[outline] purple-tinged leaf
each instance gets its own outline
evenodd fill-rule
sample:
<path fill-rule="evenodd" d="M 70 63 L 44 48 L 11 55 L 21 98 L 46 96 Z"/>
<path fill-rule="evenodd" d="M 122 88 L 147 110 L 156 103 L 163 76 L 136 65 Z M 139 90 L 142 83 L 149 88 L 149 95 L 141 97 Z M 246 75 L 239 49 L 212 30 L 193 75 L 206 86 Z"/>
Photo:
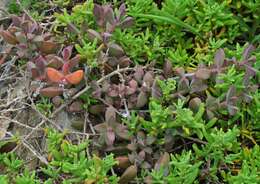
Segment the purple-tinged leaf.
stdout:
<path fill-rule="evenodd" d="M 228 111 L 231 116 L 234 116 L 238 111 L 239 110 L 238 107 L 232 105 L 228 105 Z"/>
<path fill-rule="evenodd" d="M 4 40 L 5 41 L 10 44 L 12 45 L 16 45 L 18 42 L 17 38 L 13 35 L 7 31 L 2 30 L 1 32 L 0 30 L 0 34 L 3 38 Z"/>
<path fill-rule="evenodd" d="M 106 106 L 102 104 L 98 104 L 96 105 L 91 105 L 88 109 L 90 113 L 95 115 L 99 115 L 103 113 L 105 113 L 106 109 Z"/>
<path fill-rule="evenodd" d="M 15 35 L 17 40 L 20 44 L 24 44 L 27 45 L 27 39 L 25 34 L 21 32 L 16 32 Z"/>
<path fill-rule="evenodd" d="M 52 68 L 59 69 L 63 66 L 63 61 L 60 57 L 56 56 L 53 56 L 48 62 L 47 66 Z M 47 57 L 46 59 L 48 60 Z"/>
<path fill-rule="evenodd" d="M 189 103 L 189 107 L 192 111 L 196 113 L 196 111 L 197 113 L 199 109 L 202 102 L 200 98 L 196 97 L 192 99 L 191 99 Z"/>
<path fill-rule="evenodd" d="M 30 29 L 32 22 L 30 21 L 25 21 L 23 22 L 22 22 L 20 26 L 23 31 L 25 34 L 30 33 L 31 33 L 30 30 Z"/>
<path fill-rule="evenodd" d="M 59 96 L 54 96 L 56 97 L 52 98 L 52 103 L 53 103 L 55 107 L 58 107 L 63 103 L 63 99 Z"/>
<path fill-rule="evenodd" d="M 116 110 L 113 106 L 109 106 L 106 111 L 105 116 L 105 120 L 108 125 L 111 126 L 115 123 L 116 123 Z"/>
<path fill-rule="evenodd" d="M 195 76 L 199 79 L 201 79 L 206 80 L 210 78 L 211 72 L 209 69 L 204 68 L 200 68 L 195 72 Z"/>
<path fill-rule="evenodd" d="M 121 29 L 125 29 L 130 27 L 134 25 L 134 19 L 131 17 L 127 17 L 122 21 L 120 22 L 119 26 Z"/>
<path fill-rule="evenodd" d="M 184 68 L 180 67 L 179 68 L 175 68 L 174 72 L 177 73 L 175 74 L 182 78 L 184 77 L 185 73 L 185 72 Z"/>
<path fill-rule="evenodd" d="M 110 56 L 121 57 L 124 55 L 124 50 L 118 45 L 114 43 L 113 43 L 109 45 L 108 48 L 109 50 L 108 51 Z"/>
<path fill-rule="evenodd" d="M 97 4 L 94 4 L 93 13 L 97 23 L 99 26 L 103 26 L 104 24 L 104 12 L 103 7 Z"/>
<path fill-rule="evenodd" d="M 45 58 L 40 55 L 40 56 L 37 57 L 34 61 L 34 62 L 36 65 L 39 71 L 43 72 L 44 71 L 46 66 L 46 62 Z"/>
<path fill-rule="evenodd" d="M 155 99 L 160 99 L 162 96 L 162 90 L 158 84 L 157 80 L 154 80 L 151 90 L 151 96 Z"/>
<path fill-rule="evenodd" d="M 252 101 L 253 97 L 245 93 L 243 93 L 243 99 L 246 103 L 250 103 Z"/>
<path fill-rule="evenodd" d="M 203 80 L 199 79 L 193 78 L 190 85 L 191 90 L 190 93 L 201 92 L 207 89 L 208 87 L 207 85 Z"/>
<path fill-rule="evenodd" d="M 119 60 L 119 64 L 120 68 L 125 68 L 129 66 L 132 62 L 129 57 L 125 56 L 121 57 Z"/>
<path fill-rule="evenodd" d="M 102 41 L 102 37 L 101 34 L 96 31 L 92 29 L 88 29 L 87 31 L 88 35 L 88 39 L 89 37 L 90 41 L 94 41 L 95 39 L 100 43 Z"/>
<path fill-rule="evenodd" d="M 107 145 L 109 145 L 110 146 L 114 144 L 115 138 L 115 134 L 112 128 L 111 127 L 107 127 L 106 136 L 105 140 Z"/>
<path fill-rule="evenodd" d="M 144 161 L 146 153 L 145 154 L 145 150 L 144 152 L 143 150 L 139 152 L 138 155 L 141 161 Z"/>
<path fill-rule="evenodd" d="M 218 70 L 219 69 L 222 67 L 222 66 L 224 62 L 225 56 L 224 50 L 223 49 L 219 49 L 216 53 L 214 58 L 214 62 Z"/>
<path fill-rule="evenodd" d="M 108 44 L 110 37 L 112 37 L 112 34 L 108 32 L 104 32 L 102 35 L 102 39 L 104 43 Z"/>
<path fill-rule="evenodd" d="M 27 68 L 30 73 L 32 78 L 35 79 L 40 75 L 40 74 L 35 64 L 34 63 L 29 61 L 27 64 Z"/>
<path fill-rule="evenodd" d="M 12 18 L 12 22 L 13 26 L 18 27 L 20 27 L 21 23 L 22 23 L 22 19 L 19 17 L 15 15 L 12 15 L 11 18 Z"/>
<path fill-rule="evenodd" d="M 129 144 L 126 146 L 128 150 L 133 151 L 137 150 L 138 146 L 136 145 L 138 144 L 132 143 L 130 144 Z"/>
<path fill-rule="evenodd" d="M 118 123 L 115 128 L 115 131 L 116 135 L 122 139 L 127 140 L 131 140 L 131 136 L 129 131 L 128 131 L 126 126 L 123 125 Z"/>
<path fill-rule="evenodd" d="M 154 80 L 154 76 L 152 72 L 148 71 L 150 72 L 146 72 L 143 78 L 143 84 L 144 86 L 148 86 L 148 87 L 152 86 Z"/>
<path fill-rule="evenodd" d="M 233 96 L 234 98 L 234 96 L 236 92 L 236 90 L 234 86 L 232 84 L 229 88 L 228 92 L 227 90 L 226 99 L 226 103 L 229 104 L 230 104 L 230 101 Z"/>
<path fill-rule="evenodd" d="M 71 59 L 67 62 L 69 66 L 69 70 L 73 69 L 76 65 L 77 66 L 80 60 L 80 56 L 78 53 L 76 56 Z"/>
<path fill-rule="evenodd" d="M 251 54 L 255 49 L 255 47 L 251 44 L 250 44 L 244 49 L 243 54 L 243 59 L 245 60 L 249 58 Z"/>
<path fill-rule="evenodd" d="M 69 104 L 68 111 L 68 112 L 75 113 L 84 111 L 83 110 L 83 103 L 80 101 L 74 101 L 70 106 Z"/>
<path fill-rule="evenodd" d="M 128 86 L 129 84 L 129 87 L 136 89 L 137 89 L 138 85 L 139 84 L 135 81 L 137 80 L 131 79 L 133 80 L 129 81 Z"/>
<path fill-rule="evenodd" d="M 72 54 L 72 52 L 73 46 L 68 46 L 64 48 L 62 52 L 62 56 L 65 61 L 68 61 L 70 58 Z"/>
<path fill-rule="evenodd" d="M 171 62 L 168 60 L 167 59 L 164 63 L 163 68 L 163 72 L 165 73 L 163 73 L 166 78 L 172 77 L 173 73 L 173 68 L 172 70 L 173 65 L 172 67 L 172 62 Z"/>
<path fill-rule="evenodd" d="M 115 19 L 113 10 L 110 5 L 105 5 L 103 6 L 104 12 L 105 23 L 110 23 L 112 25 L 116 24 L 115 23 Z"/>
<path fill-rule="evenodd" d="M 184 78 L 181 79 L 178 83 L 178 91 L 183 91 L 188 92 L 190 88 L 189 85 L 189 80 L 184 77 Z"/>
<path fill-rule="evenodd" d="M 143 107 L 144 106 L 148 103 L 148 97 L 146 93 L 142 91 L 141 91 L 138 96 L 137 99 L 136 107 L 139 108 Z"/>
<path fill-rule="evenodd" d="M 101 123 L 99 124 L 94 126 L 94 129 L 100 133 L 105 133 L 106 132 L 108 127 L 107 123 Z"/>
<path fill-rule="evenodd" d="M 118 20 L 126 15 L 126 7 L 125 3 L 122 3 L 119 8 L 119 15 Z"/>
<path fill-rule="evenodd" d="M 144 71 L 142 67 L 140 66 L 138 66 L 138 68 L 137 66 L 134 74 L 134 77 L 137 82 L 141 83 L 144 75 Z"/>

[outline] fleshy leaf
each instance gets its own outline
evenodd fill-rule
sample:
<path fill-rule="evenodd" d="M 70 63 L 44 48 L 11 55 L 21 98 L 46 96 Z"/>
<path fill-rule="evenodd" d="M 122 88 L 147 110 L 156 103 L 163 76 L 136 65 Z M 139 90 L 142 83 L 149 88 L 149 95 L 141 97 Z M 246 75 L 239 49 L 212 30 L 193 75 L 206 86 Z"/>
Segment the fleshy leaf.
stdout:
<path fill-rule="evenodd" d="M 39 48 L 42 53 L 46 54 L 50 54 L 55 53 L 59 46 L 57 43 L 50 41 L 42 41 L 41 43 L 40 41 L 40 46 Z"/>
<path fill-rule="evenodd" d="M 63 93 L 63 89 L 58 87 L 46 87 L 48 88 L 44 88 L 40 90 L 40 94 L 46 97 L 54 97 L 62 94 Z"/>
<path fill-rule="evenodd" d="M 73 46 L 68 46 L 64 48 L 62 52 L 63 59 L 66 61 L 68 61 L 70 59 L 72 52 Z"/>
<path fill-rule="evenodd" d="M 119 8 L 119 18 L 118 16 L 119 19 L 125 16 L 126 14 L 126 7 L 125 3 L 122 3 Z"/>
<path fill-rule="evenodd" d="M 18 41 L 15 36 L 10 33 L 10 32 L 2 30 L 1 32 L 0 30 L 0 34 L 6 42 L 12 45 L 16 45 L 18 42 Z"/>
<path fill-rule="evenodd" d="M 116 121 L 116 111 L 114 107 L 110 106 L 109 106 L 106 111 L 105 116 L 105 120 L 108 125 L 112 126 Z"/>
<path fill-rule="evenodd" d="M 162 168 L 164 168 L 168 166 L 170 161 L 170 157 L 169 153 L 165 152 L 159 159 L 156 163 L 154 167 L 154 169 L 158 171 L 159 170 Z"/>
<path fill-rule="evenodd" d="M 225 56 L 224 50 L 223 49 L 219 49 L 216 53 L 214 59 L 215 64 L 218 69 L 220 69 L 222 66 L 224 62 Z"/>
<path fill-rule="evenodd" d="M 245 60 L 249 58 L 251 53 L 255 50 L 255 47 L 251 44 L 250 44 L 244 49 L 243 54 L 243 59 Z"/>
<path fill-rule="evenodd" d="M 126 17 L 122 22 L 121 21 L 119 25 L 121 29 L 125 29 L 130 27 L 133 26 L 134 22 L 134 19 L 131 17 Z"/>
<path fill-rule="evenodd" d="M 122 57 L 124 54 L 124 50 L 118 45 L 114 43 L 113 43 L 109 45 L 109 54 L 112 56 L 118 57 Z"/>
<path fill-rule="evenodd" d="M 120 184 L 124 184 L 128 183 L 134 179 L 137 175 L 137 167 L 135 165 L 131 165 L 133 166 L 128 167 L 125 172 L 124 172 L 120 178 L 119 183 Z"/>
<path fill-rule="evenodd" d="M 46 74 L 48 78 L 51 82 L 57 83 L 61 83 L 64 79 L 64 75 L 59 71 L 53 68 L 48 67 L 47 69 L 46 67 Z"/>
<path fill-rule="evenodd" d="M 109 146 L 113 145 L 113 144 L 115 140 L 115 134 L 112 128 L 110 127 L 108 127 L 106 132 L 106 136 L 105 140 L 108 146 L 109 144 Z"/>
<path fill-rule="evenodd" d="M 92 29 L 88 29 L 87 31 L 88 35 L 88 39 L 89 37 L 90 41 L 94 41 L 95 39 L 99 42 L 103 41 L 102 40 L 102 36 L 100 35 L 101 34 L 96 31 Z"/>
<path fill-rule="evenodd" d="M 171 77 L 173 73 L 172 67 L 172 63 L 168 60 L 167 59 L 164 63 L 163 68 L 164 76 L 167 78 Z"/>
<path fill-rule="evenodd" d="M 104 22 L 104 12 L 103 7 L 97 4 L 94 4 L 93 13 L 97 23 L 99 26 L 103 26 Z"/>
<path fill-rule="evenodd" d="M 131 164 L 129 159 L 128 156 L 119 156 L 114 159 L 117 161 L 118 161 L 117 167 L 121 168 L 122 169 L 127 169 Z"/>
<path fill-rule="evenodd" d="M 104 9 L 104 15 L 105 21 L 106 23 L 109 22 L 112 26 L 115 22 L 115 19 L 113 10 L 110 5 L 106 5 L 102 8 Z"/>
<path fill-rule="evenodd" d="M 148 101 L 148 98 L 146 93 L 141 91 L 137 98 L 137 102 L 136 107 L 139 108 L 140 108 L 146 105 Z"/>
<path fill-rule="evenodd" d="M 201 79 L 206 80 L 210 78 L 211 72 L 209 69 L 203 68 L 198 69 L 195 73 L 195 76 L 199 79 Z"/>
<path fill-rule="evenodd" d="M 78 70 L 74 72 L 65 76 L 65 78 L 68 83 L 76 85 L 77 84 L 81 82 L 84 76 L 84 71 L 82 70 Z"/>

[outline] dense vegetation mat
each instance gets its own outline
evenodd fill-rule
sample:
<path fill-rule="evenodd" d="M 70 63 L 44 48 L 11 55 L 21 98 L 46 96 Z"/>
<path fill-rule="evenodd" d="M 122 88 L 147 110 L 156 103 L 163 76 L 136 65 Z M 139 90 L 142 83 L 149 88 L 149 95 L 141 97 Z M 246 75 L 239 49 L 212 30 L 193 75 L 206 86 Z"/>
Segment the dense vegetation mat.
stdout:
<path fill-rule="evenodd" d="M 56 184 L 82 183 L 87 184 L 122 183 L 173 183 L 178 184 L 205 183 L 258 184 L 260 180 L 260 95 L 259 91 L 260 45 L 260 0 L 140 0 L 112 1 L 75 0 L 10 0 L 4 8 L 0 7 L 0 97 L 0 183 L 34 184 L 35 183 Z"/>

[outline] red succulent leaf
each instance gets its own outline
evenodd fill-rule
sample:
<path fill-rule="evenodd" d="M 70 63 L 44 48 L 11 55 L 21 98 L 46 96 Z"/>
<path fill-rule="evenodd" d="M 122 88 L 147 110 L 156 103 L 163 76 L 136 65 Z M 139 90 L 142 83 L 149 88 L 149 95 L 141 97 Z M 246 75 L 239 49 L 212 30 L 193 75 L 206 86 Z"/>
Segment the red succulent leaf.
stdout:
<path fill-rule="evenodd" d="M 59 71 L 53 68 L 48 67 L 47 69 L 46 67 L 46 74 L 48 78 L 51 82 L 58 83 L 62 83 L 64 79 L 64 75 Z"/>
<path fill-rule="evenodd" d="M 78 70 L 74 72 L 65 76 L 66 81 L 70 84 L 74 84 L 75 85 L 81 82 L 84 76 L 84 71 L 82 70 Z"/>
<path fill-rule="evenodd" d="M 62 94 L 63 93 L 63 89 L 59 87 L 46 87 L 48 88 L 44 88 L 40 90 L 40 94 L 46 97 L 54 97 Z"/>

